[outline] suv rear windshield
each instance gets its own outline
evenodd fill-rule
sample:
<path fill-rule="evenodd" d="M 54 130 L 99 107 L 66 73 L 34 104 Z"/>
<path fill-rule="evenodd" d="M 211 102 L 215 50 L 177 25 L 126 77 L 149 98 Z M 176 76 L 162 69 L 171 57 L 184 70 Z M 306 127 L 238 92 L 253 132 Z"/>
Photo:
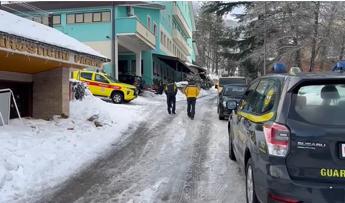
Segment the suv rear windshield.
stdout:
<path fill-rule="evenodd" d="M 226 96 L 230 96 L 236 98 L 241 98 L 245 92 L 246 91 L 246 87 L 244 86 L 225 86 L 223 90 L 223 95 Z"/>
<path fill-rule="evenodd" d="M 220 78 L 219 81 L 219 85 L 222 86 L 226 85 L 227 84 L 246 84 L 246 79 L 244 78 Z"/>
<path fill-rule="evenodd" d="M 322 125 L 345 125 L 345 83 L 337 84 L 320 84 L 301 86 L 293 95 L 293 101 L 292 110 L 290 113 L 289 117 L 296 120 L 305 121 L 313 124 Z"/>

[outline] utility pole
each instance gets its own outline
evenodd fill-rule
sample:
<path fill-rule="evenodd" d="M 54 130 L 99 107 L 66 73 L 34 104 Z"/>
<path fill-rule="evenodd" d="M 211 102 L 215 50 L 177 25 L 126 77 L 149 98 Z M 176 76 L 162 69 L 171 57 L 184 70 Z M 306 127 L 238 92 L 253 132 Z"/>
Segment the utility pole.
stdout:
<path fill-rule="evenodd" d="M 266 61 L 267 53 L 266 55 L 267 50 L 266 39 L 267 35 L 266 20 L 267 4 L 266 0 L 264 3 L 265 8 L 264 9 L 264 56 L 263 71 L 263 75 L 266 75 Z"/>

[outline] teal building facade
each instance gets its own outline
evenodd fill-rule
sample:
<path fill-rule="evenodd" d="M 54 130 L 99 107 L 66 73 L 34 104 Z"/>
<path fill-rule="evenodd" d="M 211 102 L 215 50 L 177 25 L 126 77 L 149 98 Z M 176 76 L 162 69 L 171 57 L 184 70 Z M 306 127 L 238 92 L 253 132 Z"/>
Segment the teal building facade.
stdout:
<path fill-rule="evenodd" d="M 18 6 L 13 5 L 15 9 L 28 14 L 27 18 L 44 24 L 48 24 L 66 34 L 92 47 L 107 57 L 112 59 L 112 62 L 104 65 L 103 70 L 117 78 L 119 74 L 129 74 L 143 77 L 146 85 L 150 86 L 160 81 L 165 82 L 170 80 L 175 81 L 183 80 L 186 75 L 190 72 L 186 64 L 194 63 L 197 53 L 195 42 L 193 40 L 193 32 L 196 31 L 193 12 L 192 2 L 184 1 L 154 1 L 150 2 L 123 2 L 114 4 L 113 2 L 72 2 L 74 3 L 60 2 L 31 2 L 32 5 L 50 13 L 49 16 L 45 13 L 23 9 Z"/>

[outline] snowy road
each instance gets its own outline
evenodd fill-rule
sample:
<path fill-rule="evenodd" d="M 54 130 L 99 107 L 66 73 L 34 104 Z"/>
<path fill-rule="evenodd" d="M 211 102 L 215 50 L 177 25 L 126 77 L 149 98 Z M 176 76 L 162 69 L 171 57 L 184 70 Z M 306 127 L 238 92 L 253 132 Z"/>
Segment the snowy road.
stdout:
<path fill-rule="evenodd" d="M 186 115 L 186 106 L 185 101 L 177 102 L 177 115 L 168 115 L 164 105 L 151 109 L 151 120 L 141 123 L 137 129 L 133 129 L 118 146 L 114 146 L 114 150 L 106 157 L 98 161 L 90 167 L 57 189 L 54 193 L 42 198 L 41 202 L 119 202 L 123 203 L 150 202 L 220 202 L 238 203 L 245 202 L 244 191 L 244 179 L 236 163 L 229 161 L 228 156 L 227 122 L 218 120 L 216 110 L 216 95 L 214 94 L 202 98 L 197 101 L 195 120 L 190 120 Z"/>

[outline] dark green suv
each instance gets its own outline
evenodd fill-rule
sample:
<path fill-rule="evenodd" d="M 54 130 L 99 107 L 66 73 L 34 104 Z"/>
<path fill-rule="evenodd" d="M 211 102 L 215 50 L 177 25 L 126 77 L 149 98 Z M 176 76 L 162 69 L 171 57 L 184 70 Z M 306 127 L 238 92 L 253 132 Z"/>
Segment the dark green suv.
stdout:
<path fill-rule="evenodd" d="M 252 82 L 237 107 L 229 118 L 228 124 L 229 138 L 229 156 L 232 160 L 236 160 L 245 171 L 246 179 L 246 197 L 248 203 L 261 202 L 278 202 L 293 203 L 297 202 L 310 203 L 345 203 L 345 74 L 340 72 L 330 73 L 298 73 L 294 75 L 285 74 L 264 76 Z"/>

